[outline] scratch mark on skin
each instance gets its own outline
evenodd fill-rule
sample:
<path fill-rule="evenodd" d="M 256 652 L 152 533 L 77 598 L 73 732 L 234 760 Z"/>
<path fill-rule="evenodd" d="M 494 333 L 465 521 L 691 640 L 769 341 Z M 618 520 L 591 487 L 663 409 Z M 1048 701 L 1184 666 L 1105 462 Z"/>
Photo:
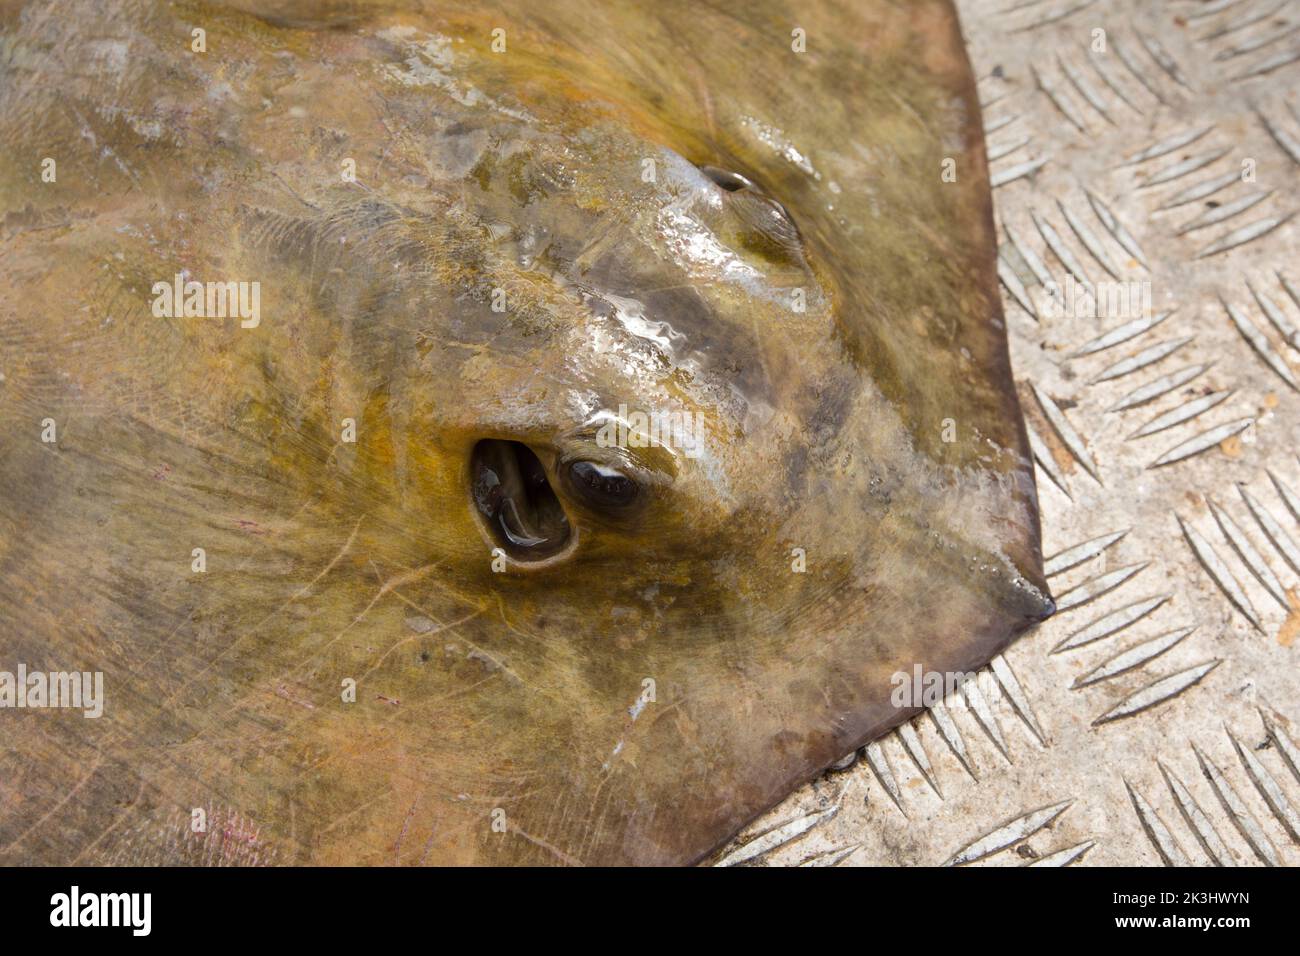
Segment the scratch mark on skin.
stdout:
<path fill-rule="evenodd" d="M 556 797 L 549 806 L 544 809 L 545 816 L 538 822 L 545 834 L 549 835 L 558 832 L 562 834 L 568 832 L 568 819 L 574 798 L 571 791 L 566 791 Z"/>
<path fill-rule="evenodd" d="M 325 644 L 297 664 L 293 665 L 273 679 L 275 686 L 281 686 L 290 680 L 293 672 L 300 669 L 324 652 L 365 616 L 390 589 L 409 580 L 418 580 L 434 570 L 438 565 L 434 563 L 418 569 L 409 570 L 382 583 L 379 591 L 371 600 L 365 609 L 361 612 L 345 627 Z M 237 713 L 258 696 L 265 696 L 269 691 L 264 687 L 256 687 L 251 689 L 228 707 L 223 713 L 223 718 L 227 718 Z M 220 655 L 212 660 L 197 677 L 186 682 L 187 687 L 208 672 L 219 660 L 235 648 L 240 642 L 236 641 Z M 202 740 L 209 739 L 207 729 L 202 729 L 186 741 L 187 745 L 197 743 Z M 382 576 L 371 560 L 370 565 L 378 580 L 383 581 Z M 346 545 L 331 563 L 335 563 L 347 550 Z M 276 611 L 264 618 L 262 624 L 280 611 Z M 293 601 L 292 597 L 280 610 Z M 253 634 L 261 628 L 253 628 Z M 353 536 L 357 532 L 354 526 Z M 175 693 L 169 701 L 175 698 Z"/>
<path fill-rule="evenodd" d="M 404 819 L 402 827 L 395 842 L 394 851 L 394 865 L 400 865 L 401 857 L 401 845 L 408 831 L 411 819 L 418 805 L 418 800 L 411 805 Z"/>
<path fill-rule="evenodd" d="M 426 861 L 433 844 L 434 839 L 437 833 L 436 824 L 436 819 L 435 823 L 431 825 L 429 835 L 425 843 L 423 851 L 417 865 L 422 867 Z"/>
<path fill-rule="evenodd" d="M 390 579 L 382 585 L 379 591 L 364 610 L 346 627 L 329 642 L 297 665 L 279 675 L 275 680 L 276 686 L 283 686 L 290 678 L 292 671 L 302 667 L 322 653 L 368 613 L 371 608 L 390 590 L 401 584 L 419 580 L 439 566 L 435 563 L 417 569 L 409 570 Z M 208 662 L 198 675 L 190 679 L 167 699 L 168 703 L 174 701 L 183 691 L 212 670 L 219 661 L 231 653 L 239 644 L 238 639 L 224 651 Z M 237 713 L 259 695 L 263 696 L 270 692 L 267 688 L 259 687 L 253 689 L 227 708 L 223 716 L 228 717 Z M 359 528 L 362 519 L 360 517 L 348 541 L 327 567 L 313 580 L 312 585 L 326 574 L 329 568 L 335 565 L 347 551 Z M 187 746 L 195 745 L 206 739 L 211 739 L 209 732 L 214 723 L 200 729 L 183 743 Z M 290 604 L 296 596 L 263 619 L 263 624 Z M 178 769 L 185 769 L 173 761 L 173 765 Z M 260 629 L 260 625 L 249 632 L 254 633 Z"/>
<path fill-rule="evenodd" d="M 499 672 L 493 672 L 471 684 L 437 698 L 422 701 L 405 709 L 404 715 L 394 714 L 384 722 L 388 724 L 402 716 L 407 719 L 429 708 L 436 708 L 466 694 L 471 693 L 481 686 L 490 682 L 499 676 Z M 261 750 L 265 749 L 265 739 L 270 738 L 272 744 L 277 744 L 287 737 L 293 736 L 301 724 L 311 718 L 305 717 L 281 729 L 270 728 L 249 741 L 246 737 L 238 736 L 227 739 L 231 742 L 245 741 Z M 327 755 L 310 764 L 304 765 L 303 772 L 320 768 L 338 755 Z M 228 712 L 233 712 L 241 708 L 245 701 L 241 701 Z M 470 726 L 477 726 L 483 722 L 479 721 Z M 220 737 L 214 741 L 220 743 Z M 411 780 L 418 779 L 412 775 Z"/>
<path fill-rule="evenodd" d="M 423 851 L 417 865 L 421 867 L 425 864 L 434 844 L 435 839 L 439 836 L 438 826 L 441 821 L 439 817 L 435 816 L 430 824 L 430 832 L 425 842 Z M 503 806 L 516 799 L 522 799 L 533 795 L 532 791 L 503 797 L 490 796 L 485 799 L 481 797 L 474 799 L 483 806 Z M 477 824 L 467 819 L 456 825 L 442 835 L 444 842 L 455 839 L 468 833 Z"/>
<path fill-rule="evenodd" d="M 301 668 L 326 652 L 355 625 L 365 618 L 378 602 L 398 586 L 419 581 L 438 568 L 441 562 L 435 562 L 414 570 L 402 573 L 388 579 L 362 611 L 345 627 L 319 648 L 295 666 Z"/>
<path fill-rule="evenodd" d="M 11 851 L 22 843 L 25 838 L 39 828 L 70 801 L 94 775 L 103 762 L 103 757 L 100 753 L 93 763 L 77 783 L 65 794 L 63 798 L 4 848 L 6 852 Z"/>
<path fill-rule="evenodd" d="M 408 719 L 414 714 L 423 711 L 428 708 L 436 709 L 440 706 L 472 692 L 483 685 L 489 683 L 497 677 L 498 673 L 492 673 L 467 686 L 433 699 L 424 700 L 406 709 L 406 715 Z M 472 726 L 478 726 L 482 721 L 478 721 Z"/>
<path fill-rule="evenodd" d="M 613 773 L 612 759 L 623 750 L 630 732 L 641 715 L 649 701 L 644 698 L 644 692 L 637 697 L 632 706 L 628 710 L 629 717 L 625 720 L 617 742 L 613 751 L 601 768 L 606 777 Z M 657 711 L 654 720 L 661 719 L 679 708 L 685 699 L 675 701 Z"/>
<path fill-rule="evenodd" d="M 209 673 L 216 664 L 235 651 L 244 638 L 242 637 L 233 642 L 215 657 L 208 661 L 198 674 L 184 682 L 179 688 L 166 698 L 164 704 L 171 704 L 184 692 Z M 167 641 L 161 642 L 157 651 L 145 661 L 144 666 L 151 664 L 168 649 L 172 646 L 173 640 L 183 627 L 190 623 L 197 608 L 193 608 L 184 620 L 173 631 Z M 306 510 L 316 503 L 316 499 L 308 499 L 288 520 L 287 525 L 291 527 Z M 236 566 L 236 570 L 242 571 L 258 554 L 257 550 L 250 553 Z M 292 598 L 277 611 L 267 616 L 252 633 L 256 632 L 276 613 L 282 611 L 292 602 Z M 271 539 L 269 537 L 262 547 L 269 548 Z M 342 556 L 342 552 L 335 559 L 335 563 Z M 357 529 L 353 529 L 353 537 Z M 361 522 L 358 518 L 358 528 Z"/>
<path fill-rule="evenodd" d="M 324 836 L 364 810 L 381 801 L 393 793 L 393 788 L 389 787 L 371 799 L 361 804 L 334 820 L 319 831 L 319 835 Z"/>
<path fill-rule="evenodd" d="M 641 692 L 628 710 L 629 718 L 625 723 L 620 739 L 609 759 L 602 767 L 601 777 L 589 803 L 589 818 L 593 819 L 582 845 L 582 852 L 586 853 L 588 848 L 595 843 L 605 817 L 612 800 L 612 791 L 606 791 L 605 786 L 614 775 L 617 769 L 612 763 L 614 757 L 623 750 L 628 734 L 648 703 Z M 680 708 L 682 701 L 678 700 L 656 711 L 651 723 L 664 719 Z M 597 806 L 602 807 L 597 815 Z M 605 802 L 601 805 L 602 796 Z"/>
<path fill-rule="evenodd" d="M 314 586 L 332 570 L 349 550 L 355 540 L 366 514 L 362 514 L 358 519 L 345 543 L 334 557 L 311 581 L 292 596 L 280 607 L 260 623 L 265 623 L 269 618 L 281 613 L 291 604 L 311 591 Z"/>
<path fill-rule="evenodd" d="M 529 687 L 535 691 L 539 689 L 526 681 L 516 672 L 510 668 L 502 661 L 482 647 L 459 632 L 454 632 L 456 637 L 474 651 L 510 677 L 520 685 Z M 444 624 L 438 618 L 398 591 L 394 591 L 395 595 L 408 606 L 434 621 L 438 626 L 438 630 L 430 633 L 439 633 L 445 628 L 454 628 L 476 617 L 486 609 L 481 607 L 457 621 L 450 624 Z"/>
<path fill-rule="evenodd" d="M 605 791 L 605 785 L 609 782 L 611 775 L 606 774 L 600 781 L 590 803 L 591 812 L 599 805 L 600 809 L 599 813 L 588 813 L 592 818 L 581 846 L 581 852 L 585 854 L 591 846 L 598 844 L 598 839 L 603 833 L 603 823 L 613 799 L 613 790 Z M 604 799 L 602 804 L 602 795 Z"/>
<path fill-rule="evenodd" d="M 308 701 L 302 700 L 291 695 L 287 687 L 284 683 L 280 683 L 276 689 L 276 694 L 281 697 L 308 710 L 314 710 L 316 706 Z"/>
<path fill-rule="evenodd" d="M 438 627 L 437 631 L 430 633 L 441 633 L 445 630 L 454 634 L 456 638 L 496 666 L 497 670 L 472 684 L 439 698 L 420 702 L 414 709 L 418 711 L 431 706 L 436 706 L 471 692 L 478 687 L 490 681 L 499 674 L 509 675 L 519 684 L 523 686 L 529 686 L 536 692 L 538 688 L 532 687 L 517 674 L 501 661 L 454 629 L 482 613 L 485 609 L 481 607 L 454 622 L 446 623 L 439 620 L 436 616 L 407 597 L 394 587 L 393 594 L 400 600 L 409 607 L 434 621 Z M 235 713 L 253 698 L 259 694 L 266 694 L 265 689 L 256 689 L 232 705 L 226 712 L 226 716 Z M 306 717 L 288 726 L 283 733 L 288 734 L 294 733 Z M 363 675 L 362 679 L 375 669 L 377 664 Z M 418 571 L 426 572 L 435 566 L 430 566 Z M 289 671 L 281 676 L 281 680 L 287 679 Z M 411 571 L 407 576 L 413 575 L 417 572 Z M 417 635 L 423 637 L 428 635 Z"/>
<path fill-rule="evenodd" d="M 427 638 L 465 623 L 482 613 L 482 609 L 470 612 L 457 620 L 446 624 L 434 621 L 438 625 L 433 629 L 426 632 L 409 636 L 401 639 L 396 642 L 372 665 L 358 677 L 358 683 L 364 680 L 377 669 L 399 648 L 407 644 Z M 495 660 L 492 662 L 504 670 L 509 670 Z M 460 637 L 467 644 L 472 643 Z"/>
<path fill-rule="evenodd" d="M 423 701 L 414 707 L 406 709 L 408 714 L 443 704 L 465 694 L 469 693 L 503 673 L 511 673 L 503 664 L 499 670 L 488 674 L 479 681 L 436 699 Z M 265 745 L 261 741 L 266 737 L 272 737 L 277 741 L 286 736 L 292 736 L 309 717 L 305 716 L 281 729 L 268 729 L 264 734 L 253 738 L 252 744 L 260 749 Z M 233 704 L 225 713 L 227 717 L 238 712 L 256 696 L 266 694 L 266 689 L 255 689 Z M 446 624 L 440 624 L 439 633 L 444 629 L 451 630 L 480 613 L 482 608 L 460 620 Z M 397 591 L 392 592 L 412 608 L 433 619 L 430 614 Z M 204 732 L 191 739 L 188 744 L 196 743 L 202 739 L 212 740 Z M 475 644 L 456 633 L 457 639 L 474 648 Z M 319 768 L 332 757 L 313 765 Z M 396 714 L 390 719 L 396 719 Z M 417 635 L 423 637 L 428 635 Z M 242 738 L 232 738 L 237 740 Z"/>
<path fill-rule="evenodd" d="M 142 776 L 135 797 L 125 805 L 108 826 L 91 842 L 83 847 L 69 865 L 74 866 L 78 865 L 85 855 L 90 852 L 122 823 L 126 820 L 128 815 L 138 803 L 145 789 L 145 781 Z"/>
<path fill-rule="evenodd" d="M 534 836 L 525 830 L 521 830 L 512 822 L 506 822 L 506 831 L 522 836 L 536 847 L 540 847 L 565 865 L 570 866 L 586 866 L 586 864 L 574 856 L 570 856 L 554 844 L 548 843 L 538 836 Z"/>

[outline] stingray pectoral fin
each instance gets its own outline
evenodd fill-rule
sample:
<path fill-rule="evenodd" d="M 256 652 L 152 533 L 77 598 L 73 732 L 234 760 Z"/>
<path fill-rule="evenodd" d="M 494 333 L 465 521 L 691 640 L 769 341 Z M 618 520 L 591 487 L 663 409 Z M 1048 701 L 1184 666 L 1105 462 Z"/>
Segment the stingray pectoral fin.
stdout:
<path fill-rule="evenodd" d="M 638 706 L 635 720 L 622 710 L 580 728 L 571 724 L 569 741 L 575 748 L 609 748 L 574 764 L 573 773 L 513 808 L 518 820 L 542 817 L 553 840 L 588 860 L 665 864 L 701 859 L 763 811 L 840 758 L 882 734 L 934 701 L 927 698 L 897 700 L 896 690 L 918 672 L 946 687 L 973 674 L 1050 608 L 1051 603 L 987 552 L 977 557 L 1000 564 L 1000 573 L 969 569 L 968 555 L 885 533 L 867 576 L 822 591 L 826 577 L 809 571 L 802 594 L 776 581 L 770 593 L 749 596 L 755 602 L 779 601 L 796 610 L 779 625 L 755 614 L 744 637 L 715 634 L 713 647 L 700 643 L 700 633 L 665 636 L 624 679 L 631 689 L 636 673 L 653 680 L 654 700 Z M 599 798 L 557 815 L 549 806 L 582 792 L 596 792 Z M 523 856 L 541 863 L 548 853 L 533 847 Z M 607 827 L 619 834 L 617 841 L 602 832 Z M 812 566 L 828 556 L 813 554 Z"/>

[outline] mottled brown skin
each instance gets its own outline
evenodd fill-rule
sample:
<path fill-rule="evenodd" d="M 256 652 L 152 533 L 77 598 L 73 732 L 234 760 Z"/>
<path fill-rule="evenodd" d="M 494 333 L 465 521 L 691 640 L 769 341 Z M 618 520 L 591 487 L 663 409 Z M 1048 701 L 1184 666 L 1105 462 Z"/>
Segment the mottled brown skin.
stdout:
<path fill-rule="evenodd" d="M 0 669 L 103 670 L 108 701 L 99 721 L 66 711 L 0 710 L 0 862 L 674 863 L 700 860 L 802 782 L 910 715 L 889 702 L 896 670 L 972 671 L 1052 609 L 1042 577 L 1035 490 L 1001 324 L 989 192 L 977 102 L 955 15 L 947 0 L 799 4 L 597 3 L 373 3 L 166 4 L 118 2 L 0 3 L 0 502 Z M 571 548 L 541 565 L 490 566 L 495 539 L 469 499 L 471 449 L 486 437 L 524 442 L 540 457 L 577 535 Z M 595 408 L 702 412 L 706 455 L 598 448 L 584 425 Z M 151 286 L 184 268 L 196 279 L 261 281 L 261 323 L 151 315 Z M 615 464 L 640 482 L 639 506 L 620 516 L 582 506 L 558 470 L 574 456 Z M 745 175 L 755 188 L 728 193 L 697 170 L 706 165 Z M 194 806 L 227 823 L 203 836 L 188 831 Z M 798 233 L 774 227 L 768 196 L 783 204 Z M 57 159 L 57 183 L 40 182 L 44 156 Z M 193 27 L 206 29 L 207 53 L 189 51 Z M 58 444 L 40 442 L 44 418 L 58 422 Z M 357 442 L 340 442 L 343 418 L 357 420 Z M 191 572 L 194 547 L 206 549 L 207 573 Z M 807 53 L 791 52 L 793 28 L 806 30 Z M 628 299 L 639 302 L 648 325 L 627 320 Z M 490 50 L 494 27 L 506 29 L 506 53 Z M 507 312 L 491 310 L 492 289 L 507 290 Z M 341 701 L 343 679 L 357 680 L 357 702 Z M 793 548 L 805 549 L 807 573 L 792 573 Z M 648 677 L 656 699 L 632 713 Z M 956 183 L 941 182 L 943 159 L 955 159 Z"/>

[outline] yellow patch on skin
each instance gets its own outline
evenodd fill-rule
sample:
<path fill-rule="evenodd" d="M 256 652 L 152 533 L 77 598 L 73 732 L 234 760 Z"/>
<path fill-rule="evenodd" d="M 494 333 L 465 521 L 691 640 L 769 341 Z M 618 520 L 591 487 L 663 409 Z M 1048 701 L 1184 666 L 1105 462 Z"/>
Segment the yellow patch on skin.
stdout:
<path fill-rule="evenodd" d="M 1232 459 L 1240 459 L 1242 455 L 1243 449 L 1242 443 L 1238 435 L 1233 435 L 1221 442 L 1219 446 L 1224 455 Z"/>

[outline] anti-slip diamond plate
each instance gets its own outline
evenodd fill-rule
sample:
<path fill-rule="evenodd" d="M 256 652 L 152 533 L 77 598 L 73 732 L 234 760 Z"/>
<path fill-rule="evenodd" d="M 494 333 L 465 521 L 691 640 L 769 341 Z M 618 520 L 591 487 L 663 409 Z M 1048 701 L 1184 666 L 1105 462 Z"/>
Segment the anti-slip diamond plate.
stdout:
<path fill-rule="evenodd" d="M 1300 2 L 1270 0 L 967 0 L 958 3 L 981 91 L 1001 247 L 999 266 L 1013 357 L 1037 463 L 1048 570 L 1060 612 L 945 701 L 793 796 L 750 827 L 717 858 L 724 864 L 1300 865 L 1300 648 L 1300 322 L 1300 25 Z M 1102 294 L 1150 295 L 1141 309 Z M 1085 290 L 1114 308 L 1078 309 Z"/>

